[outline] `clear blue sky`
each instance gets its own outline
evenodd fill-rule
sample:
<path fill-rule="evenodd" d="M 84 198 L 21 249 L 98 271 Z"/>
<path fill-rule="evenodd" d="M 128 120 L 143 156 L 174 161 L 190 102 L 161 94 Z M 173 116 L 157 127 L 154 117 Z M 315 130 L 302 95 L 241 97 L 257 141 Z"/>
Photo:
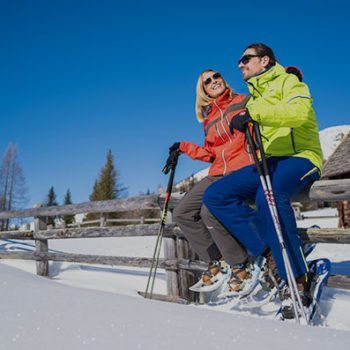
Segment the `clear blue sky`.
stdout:
<path fill-rule="evenodd" d="M 64 1 L 34 1 L 0 0 L 0 113 L 2 124 L 0 131 L 0 152 L 3 153 L 8 143 L 13 142 L 19 146 L 21 163 L 26 177 L 30 198 L 29 205 L 42 201 L 53 184 L 60 202 L 69 187 L 75 202 L 87 201 L 106 156 L 108 149 L 112 150 L 121 182 L 128 187 L 130 196 L 146 190 L 156 191 L 159 185 L 165 186 L 168 179 L 161 171 L 169 146 L 176 141 L 187 140 L 201 143 L 203 139 L 202 125 L 197 123 L 194 112 L 195 86 L 198 75 L 204 68 L 212 68 L 221 72 L 233 88 L 241 92 L 247 92 L 236 63 L 247 43 L 264 42 L 272 47 L 281 64 L 300 66 L 313 95 L 320 128 L 350 123 L 349 102 L 350 98 L 349 6 L 347 1 L 224 1 Z M 193 161 L 183 156 L 178 167 L 176 179 L 178 180 L 204 168 L 206 164 Z"/>

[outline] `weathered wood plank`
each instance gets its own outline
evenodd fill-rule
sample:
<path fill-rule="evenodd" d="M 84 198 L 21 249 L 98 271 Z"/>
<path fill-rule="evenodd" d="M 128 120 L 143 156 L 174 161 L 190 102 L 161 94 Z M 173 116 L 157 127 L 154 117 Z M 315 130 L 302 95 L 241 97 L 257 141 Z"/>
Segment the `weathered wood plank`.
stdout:
<path fill-rule="evenodd" d="M 142 209 L 157 209 L 163 206 L 164 200 L 164 195 L 151 195 L 149 196 L 141 196 L 124 199 L 104 201 L 89 202 L 69 205 L 48 207 L 34 208 L 15 211 L 10 211 L 0 212 L 0 219 L 6 219 L 18 217 L 50 216 L 69 215 L 84 213 L 121 212 Z M 338 180 L 322 180 L 314 183 L 308 193 L 301 194 L 300 196 L 308 197 L 312 200 L 335 201 L 350 199 L 350 179 L 340 179 Z M 174 193 L 171 198 L 169 205 L 169 209 L 174 208 L 184 194 Z"/>
<path fill-rule="evenodd" d="M 147 224 L 143 225 L 129 225 L 123 226 L 101 227 L 75 228 L 53 229 L 46 230 L 35 233 L 31 231 L 8 231 L 0 232 L 0 239 L 16 239 L 20 240 L 37 239 L 62 239 L 89 238 L 122 237 L 154 236 L 158 234 L 159 228 L 159 224 Z M 350 244 L 350 229 L 340 229 L 336 228 L 330 229 L 315 229 L 309 228 L 307 229 L 299 229 L 299 233 L 304 241 L 309 241 L 317 243 L 345 243 Z M 180 229 L 174 224 L 166 224 L 164 230 L 164 237 L 177 237 L 182 238 L 184 237 Z"/>
<path fill-rule="evenodd" d="M 0 259 L 11 259 L 34 260 L 45 260 L 80 263 L 95 264 L 103 265 L 132 267 L 149 268 L 151 265 L 153 259 L 138 257 L 125 257 L 101 256 L 77 254 L 65 253 L 52 253 L 50 252 L 46 253 L 26 252 L 0 252 Z M 160 259 L 159 267 L 163 269 L 170 269 L 175 270 L 179 268 L 194 271 L 205 271 L 207 264 L 200 261 L 193 261 L 184 259 L 164 261 L 164 259 Z M 327 284 L 331 288 L 341 288 L 350 290 L 350 276 L 331 275 Z"/>
<path fill-rule="evenodd" d="M 92 213 L 115 212 L 120 212 L 145 209 L 159 209 L 158 199 L 158 195 L 151 195 L 147 196 L 140 196 L 124 199 L 101 201 L 89 202 L 77 204 L 58 206 L 34 208 L 14 211 L 0 212 L 0 219 L 5 219 L 9 218 L 22 217 L 49 216 L 72 215 L 82 213 Z"/>
<path fill-rule="evenodd" d="M 343 289 L 350 290 L 350 276 L 340 275 L 331 275 L 328 280 L 327 282 L 327 286 L 333 288 L 339 288 Z"/>
<path fill-rule="evenodd" d="M 58 229 L 51 229 L 35 233 L 34 237 L 37 239 L 55 239 L 78 238 L 96 238 L 100 237 L 103 238 L 108 237 L 147 236 L 154 236 L 158 234 L 159 228 L 159 224 L 142 224 L 138 225 L 113 226 L 109 227 L 92 227 L 82 228 L 82 227 Z M 175 237 L 175 234 L 181 231 L 173 224 L 167 224 L 164 229 L 164 237 Z M 1 232 L 0 237 L 1 239 Z"/>
<path fill-rule="evenodd" d="M 40 260 L 36 262 L 36 267 L 37 275 L 42 276 L 48 276 L 49 274 L 49 264 L 47 260 Z M 35 242 L 35 252 L 39 254 L 46 254 L 48 251 L 48 240 L 46 239 L 36 239 Z M 45 230 L 46 230 L 47 226 L 47 222 L 45 217 L 35 217 L 34 220 L 34 234 L 40 231 Z"/>
<path fill-rule="evenodd" d="M 179 296 L 178 272 L 176 269 L 175 269 L 171 270 L 166 271 L 166 276 L 167 294 L 172 295 Z M 165 259 L 167 262 L 176 260 L 177 256 L 176 255 L 176 238 L 165 238 L 163 239 L 164 255 Z"/>
<path fill-rule="evenodd" d="M 45 261 L 58 261 L 63 262 L 84 263 L 89 264 L 110 265 L 114 265 L 132 267 L 146 267 L 146 268 L 151 266 L 152 259 L 148 258 L 126 257 L 104 256 L 96 255 L 76 254 L 70 253 L 63 253 L 49 252 L 45 253 L 39 252 L 0 252 L 0 259 L 15 259 Z M 176 264 L 174 261 L 170 265 L 176 268 Z M 162 261 L 161 259 L 160 264 L 161 266 Z"/>
<path fill-rule="evenodd" d="M 5 239 L 24 240 L 32 240 L 34 239 L 34 235 L 33 231 L 25 230 L 27 231 L 4 231 L 0 232 L 0 239 Z"/>
<path fill-rule="evenodd" d="M 342 228 L 336 229 L 337 228 L 331 229 L 317 229 L 310 228 L 306 229 L 298 229 L 299 233 L 302 240 L 317 243 L 331 243 L 350 244 L 350 229 L 340 229 Z"/>
<path fill-rule="evenodd" d="M 193 272 L 189 271 L 190 270 L 181 269 L 178 273 L 179 294 L 181 298 L 192 301 L 194 298 L 194 293 L 188 289 L 189 287 L 194 284 L 194 276 Z M 177 238 L 176 243 L 177 255 L 178 259 L 190 259 L 190 252 L 189 245 L 187 240 L 181 238 Z"/>
<path fill-rule="evenodd" d="M 310 191 L 309 196 L 311 200 L 322 200 L 331 201 L 350 200 L 350 179 L 339 179 L 337 180 L 324 180 L 315 182 L 312 186 Z"/>
<path fill-rule="evenodd" d="M 350 179 L 334 179 L 332 180 L 323 180 L 317 181 L 310 187 L 305 188 L 303 191 L 292 198 L 292 201 L 306 202 L 314 200 L 323 201 L 330 201 L 350 200 Z M 179 202 L 181 200 L 185 193 L 173 193 L 170 200 L 169 205 L 169 210 L 174 209 Z M 164 197 L 160 196 L 158 201 L 161 208 L 164 202 Z"/>

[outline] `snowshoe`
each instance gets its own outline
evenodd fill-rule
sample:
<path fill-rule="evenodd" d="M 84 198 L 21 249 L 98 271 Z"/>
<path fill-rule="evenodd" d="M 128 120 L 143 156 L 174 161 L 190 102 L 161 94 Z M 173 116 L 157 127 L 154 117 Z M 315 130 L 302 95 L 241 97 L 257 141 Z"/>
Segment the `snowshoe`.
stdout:
<path fill-rule="evenodd" d="M 253 263 L 249 263 L 245 265 L 231 269 L 231 276 L 227 283 L 226 287 L 221 294 L 217 295 L 219 299 L 231 298 L 240 297 L 244 297 L 252 293 L 259 283 L 259 279 L 261 276 L 266 259 L 263 257 L 258 257 Z"/>
<path fill-rule="evenodd" d="M 219 288 L 229 279 L 230 275 L 230 270 L 229 266 L 223 261 L 212 261 L 209 265 L 207 270 L 203 273 L 201 279 L 196 283 L 188 288 L 194 292 L 202 292 L 207 293 L 215 291 Z"/>
<path fill-rule="evenodd" d="M 271 256 L 267 258 L 267 262 L 263 268 L 264 272 L 259 280 L 261 288 L 257 289 L 253 292 L 246 296 L 240 298 L 240 303 L 242 307 L 247 308 L 254 308 L 261 307 L 266 304 L 273 300 L 278 296 L 278 292 L 284 288 L 285 281 L 279 279 L 276 266 L 273 266 L 274 260 L 271 264 Z M 303 245 L 303 251 L 305 258 L 310 255 L 315 248 L 317 244 L 308 242 Z"/>
<path fill-rule="evenodd" d="M 319 259 L 308 262 L 309 268 L 310 283 L 308 288 L 301 292 L 301 298 L 304 305 L 304 309 L 306 316 L 306 321 L 309 325 L 312 323 L 316 313 L 319 301 L 321 296 L 322 290 L 327 281 L 331 271 L 331 262 L 327 259 Z M 282 305 L 276 314 L 276 318 L 284 321 L 287 320 L 294 320 L 295 317 L 292 303 L 288 289 L 286 284 L 284 288 L 281 292 Z M 301 314 L 299 311 L 299 315 L 301 318 Z"/>

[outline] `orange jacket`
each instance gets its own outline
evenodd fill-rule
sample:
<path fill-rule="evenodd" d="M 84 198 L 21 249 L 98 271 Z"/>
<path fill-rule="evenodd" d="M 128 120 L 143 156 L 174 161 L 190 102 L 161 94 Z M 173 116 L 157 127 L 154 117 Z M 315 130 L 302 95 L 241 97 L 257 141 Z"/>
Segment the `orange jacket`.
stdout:
<path fill-rule="evenodd" d="M 204 122 L 204 126 L 205 138 L 203 147 L 197 145 L 191 142 L 180 142 L 180 151 L 188 155 L 191 159 L 212 162 L 209 172 L 209 176 L 215 176 L 224 175 L 243 167 L 254 163 L 252 156 L 248 154 L 244 143 L 245 135 L 237 130 L 233 136 L 229 130 L 229 124 L 232 118 L 244 109 L 249 96 L 241 94 L 233 94 L 230 89 L 225 89 L 227 90 L 206 108 L 207 116 Z"/>

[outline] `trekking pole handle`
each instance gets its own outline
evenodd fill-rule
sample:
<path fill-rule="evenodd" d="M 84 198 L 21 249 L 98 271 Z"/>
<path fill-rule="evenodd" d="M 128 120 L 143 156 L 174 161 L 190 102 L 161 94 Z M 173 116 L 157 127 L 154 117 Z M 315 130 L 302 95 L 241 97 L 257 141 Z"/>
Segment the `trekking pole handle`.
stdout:
<path fill-rule="evenodd" d="M 265 153 L 263 145 L 261 133 L 259 124 L 258 123 L 254 121 L 253 124 L 253 128 L 257 143 L 260 154 L 262 165 L 264 173 L 265 176 L 269 176 L 269 170 Z"/>
<path fill-rule="evenodd" d="M 252 138 L 251 132 L 248 126 L 246 129 L 246 138 L 248 142 L 250 149 L 251 149 L 254 160 L 258 173 L 260 177 L 263 176 L 263 172 L 261 166 L 259 162 L 259 159 L 257 155 L 256 150 L 255 144 Z"/>
<path fill-rule="evenodd" d="M 169 163 L 169 157 L 165 165 L 162 170 L 162 171 L 165 175 L 169 173 L 169 171 L 176 168 L 178 161 L 178 159 L 181 153 L 178 149 L 176 152 L 175 150 L 175 156 Z"/>

